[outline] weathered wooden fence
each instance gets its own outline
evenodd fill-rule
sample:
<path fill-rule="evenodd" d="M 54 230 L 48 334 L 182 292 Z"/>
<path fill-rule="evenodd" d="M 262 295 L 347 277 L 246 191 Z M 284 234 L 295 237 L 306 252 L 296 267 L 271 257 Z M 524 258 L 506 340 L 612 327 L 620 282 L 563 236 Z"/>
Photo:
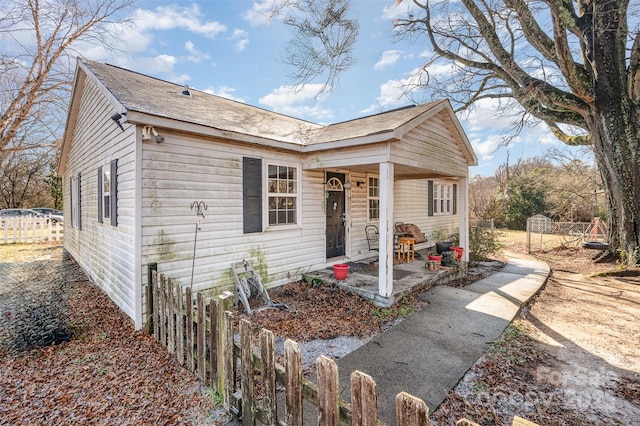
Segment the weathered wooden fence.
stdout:
<path fill-rule="evenodd" d="M 275 337 L 271 331 L 264 329 L 260 330 L 256 348 L 251 324 L 247 319 L 240 319 L 238 327 L 239 342 L 234 340 L 233 294 L 229 292 L 208 300 L 200 293 L 193 294 L 189 287 L 182 288 L 176 281 L 152 270 L 149 296 L 152 304 L 152 326 L 150 330 L 158 342 L 184 366 L 204 383 L 216 390 L 223 399 L 225 407 L 239 414 L 243 424 L 254 425 L 258 421 L 266 425 L 303 425 L 303 398 L 317 406 L 318 424 L 323 425 L 351 424 L 356 425 L 383 425 L 378 419 L 376 382 L 368 375 L 357 370 L 351 374 L 351 405 L 339 399 L 339 380 L 337 363 L 321 355 L 317 360 L 317 384 L 302 378 L 302 353 L 299 344 L 289 339 L 284 342 L 284 366 L 275 363 Z M 429 425 L 428 408 L 423 400 L 401 391 L 396 398 L 396 418 L 398 426 Z M 284 389 L 284 410 L 277 411 L 276 383 Z M 535 425 L 532 423 L 517 423 L 523 419 L 515 418 L 513 425 Z M 463 419 L 460 424 L 474 425 L 474 423 Z"/>
<path fill-rule="evenodd" d="M 0 243 L 6 244 L 11 243 L 31 243 L 60 241 L 63 237 L 63 227 L 60 223 L 52 221 L 45 217 L 23 217 L 19 218 L 0 218 Z"/>

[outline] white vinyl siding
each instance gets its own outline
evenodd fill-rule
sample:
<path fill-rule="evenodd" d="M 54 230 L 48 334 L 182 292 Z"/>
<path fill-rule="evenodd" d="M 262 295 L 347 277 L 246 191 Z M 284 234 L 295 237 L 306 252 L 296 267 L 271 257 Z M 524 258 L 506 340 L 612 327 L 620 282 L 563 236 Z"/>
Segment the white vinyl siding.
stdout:
<path fill-rule="evenodd" d="M 325 219 L 323 203 L 324 177 L 323 171 L 302 171 L 301 154 L 287 153 L 234 144 L 211 138 L 202 138 L 164 131 L 165 141 L 161 144 L 142 143 L 142 282 L 146 282 L 146 264 L 157 263 L 159 272 L 166 273 L 184 285 L 190 285 L 193 265 L 193 290 L 209 289 L 214 294 L 234 289 L 235 285 L 230 267 L 232 262 L 251 261 L 254 267 L 268 274 L 264 282 L 268 287 L 301 277 L 302 273 L 325 267 Z M 245 233 L 243 195 L 243 162 L 245 158 L 260 158 L 263 170 L 263 198 L 267 198 L 267 165 L 282 165 L 295 170 L 297 221 L 295 225 L 269 226 L 262 232 Z M 209 207 L 199 225 L 195 262 L 193 261 L 195 215 L 188 208 L 194 200 L 204 201 Z M 294 181 L 287 181 L 287 187 Z"/>
<path fill-rule="evenodd" d="M 137 328 L 142 326 L 138 300 L 141 292 L 136 274 L 135 237 L 135 126 L 126 124 L 124 133 L 110 118 L 118 108 L 109 101 L 92 81 L 88 79 L 81 92 L 79 111 L 68 154 L 65 175 L 67 182 L 73 176 L 81 175 L 79 202 L 81 206 L 78 219 L 81 229 L 71 228 L 65 231 L 64 247 L 97 286 L 101 288 L 134 322 Z M 117 227 L 103 226 L 98 223 L 98 168 L 103 165 L 108 168 L 110 161 L 118 159 L 119 205 L 118 214 L 119 222 Z M 65 205 L 72 201 L 71 189 L 64 189 Z"/>

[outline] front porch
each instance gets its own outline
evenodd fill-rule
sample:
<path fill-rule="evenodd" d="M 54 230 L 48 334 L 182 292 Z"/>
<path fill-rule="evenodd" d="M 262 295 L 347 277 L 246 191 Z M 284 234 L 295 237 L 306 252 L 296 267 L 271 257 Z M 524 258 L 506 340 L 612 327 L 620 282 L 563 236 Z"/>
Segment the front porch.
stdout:
<path fill-rule="evenodd" d="M 378 257 L 372 257 L 362 260 L 348 263 L 349 271 L 346 279 L 341 281 L 335 279 L 332 267 L 306 274 L 310 280 L 317 278 L 325 282 L 334 284 L 343 289 L 360 295 L 366 299 L 372 301 L 376 306 L 389 307 L 407 295 L 422 291 L 434 285 L 444 284 L 467 275 L 467 262 L 461 260 L 456 266 L 448 267 L 441 267 L 437 272 L 429 272 L 425 266 L 426 251 L 420 254 L 414 261 L 406 263 L 394 263 L 393 268 L 393 293 L 388 297 L 381 296 L 379 292 Z"/>

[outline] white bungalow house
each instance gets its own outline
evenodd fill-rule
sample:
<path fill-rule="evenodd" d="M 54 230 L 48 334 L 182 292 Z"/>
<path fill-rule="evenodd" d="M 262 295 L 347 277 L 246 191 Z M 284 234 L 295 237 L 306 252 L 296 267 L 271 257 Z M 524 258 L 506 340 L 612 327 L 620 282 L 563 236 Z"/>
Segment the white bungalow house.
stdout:
<path fill-rule="evenodd" d="M 426 235 L 440 228 L 459 232 L 461 245 L 468 246 L 468 167 L 478 162 L 448 100 L 414 106 L 327 126 L 307 122 L 105 64 L 79 58 L 58 171 L 64 178 L 64 209 L 68 222 L 63 246 L 96 285 L 103 289 L 132 319 L 137 329 L 146 324 L 145 298 L 149 265 L 195 289 L 231 290 L 235 287 L 230 265 L 247 258 L 268 277 L 267 286 L 274 286 L 307 272 L 320 270 L 338 263 L 371 257 L 364 230 L 368 223 L 380 228 L 379 273 L 379 296 L 389 296 L 393 289 L 393 222 L 415 223 Z M 196 213 L 190 207 L 201 200 L 208 207 L 200 221 L 196 245 Z"/>

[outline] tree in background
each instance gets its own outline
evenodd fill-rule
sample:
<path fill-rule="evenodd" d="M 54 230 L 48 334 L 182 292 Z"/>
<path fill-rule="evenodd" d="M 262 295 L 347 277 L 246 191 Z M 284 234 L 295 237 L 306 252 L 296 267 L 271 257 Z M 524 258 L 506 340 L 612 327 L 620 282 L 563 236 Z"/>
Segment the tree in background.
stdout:
<path fill-rule="evenodd" d="M 582 160 L 590 158 L 590 153 L 574 153 L 566 149 L 550 148 L 542 156 L 524 159 L 520 158 L 513 164 L 503 163 L 491 177 L 474 176 L 470 181 L 470 213 L 474 218 L 493 219 L 496 227 L 505 227 L 514 226 L 513 217 L 517 216 L 517 211 L 529 210 L 528 215 L 543 214 L 557 221 L 568 222 L 590 222 L 596 215 L 606 220 L 605 203 L 601 182 L 595 166 L 588 161 Z M 524 200 L 526 206 L 517 207 L 512 204 L 522 201 L 522 196 L 529 200 L 531 197 L 544 199 L 544 203 L 534 203 Z M 519 192 L 519 196 L 513 197 L 513 191 Z M 531 205 L 539 206 L 532 210 Z M 518 219 L 519 227 L 523 224 Z"/>
<path fill-rule="evenodd" d="M 50 194 L 45 182 L 49 169 L 51 154 L 46 150 L 32 150 L 19 152 L 11 152 L 7 154 L 0 172 L 0 208 L 26 208 L 51 205 Z"/>
<path fill-rule="evenodd" d="M 58 210 L 63 210 L 63 195 L 62 176 L 57 175 L 57 162 L 53 162 L 49 164 L 49 169 L 50 171 L 48 175 L 45 179 L 45 183 L 48 188 L 51 199 L 51 203 L 47 204 Z"/>
<path fill-rule="evenodd" d="M 132 4 L 132 0 L 3 0 L 0 3 L 0 165 L 2 169 L 17 171 L 16 167 L 23 173 L 33 159 L 34 170 L 28 172 L 33 176 L 41 176 L 41 154 L 54 155 L 63 130 L 73 74 L 74 55 L 78 54 L 74 47 L 81 43 L 91 43 L 92 47 L 103 45 L 110 34 L 111 25 L 119 14 Z M 22 197 L 16 198 L 16 188 L 3 186 L 7 206 L 19 205 L 25 202 Z M 18 184 L 15 175 L 8 181 Z M 26 179 L 31 184 L 35 183 L 34 179 Z M 26 162 L 19 159 L 24 154 Z M 17 192 L 32 193 L 28 190 Z"/>
<path fill-rule="evenodd" d="M 612 247 L 623 250 L 630 254 L 635 253 L 640 245 L 640 141 L 640 40 L 637 29 L 629 30 L 629 0 L 605 1 L 577 0 L 506 0 L 490 2 L 470 0 L 450 1 L 412 0 L 416 10 L 394 21 L 394 28 L 400 37 L 417 38 L 426 36 L 432 53 L 413 81 L 437 98 L 450 98 L 458 110 L 468 108 L 478 101 L 488 99 L 500 101 L 502 113 L 516 116 L 516 130 L 534 121 L 544 122 L 560 140 L 569 145 L 589 145 L 593 149 L 607 198 Z M 430 73 L 430 66 L 449 64 L 451 73 Z M 305 57 L 307 69 L 313 69 L 314 57 Z M 327 14 L 316 21 L 321 23 L 332 20 L 331 14 Z M 298 4 L 302 1 L 287 1 Z"/>

